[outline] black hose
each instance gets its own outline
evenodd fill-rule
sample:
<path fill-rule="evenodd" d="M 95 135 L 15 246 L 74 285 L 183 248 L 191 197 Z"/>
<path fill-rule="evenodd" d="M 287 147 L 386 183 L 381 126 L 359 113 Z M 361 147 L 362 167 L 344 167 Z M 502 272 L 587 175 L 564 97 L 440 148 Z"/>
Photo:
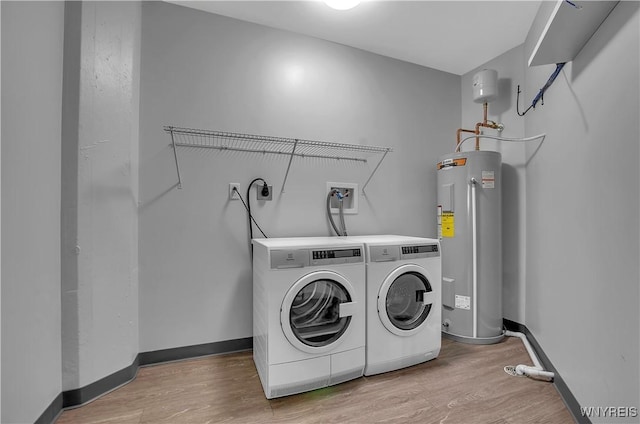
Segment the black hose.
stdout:
<path fill-rule="evenodd" d="M 339 199 L 339 214 L 340 222 L 341 226 L 342 236 L 347 236 L 345 220 L 344 219 L 344 204 L 343 199 Z"/>
<path fill-rule="evenodd" d="M 251 212 L 250 192 L 251 188 L 256 181 L 261 181 L 265 184 L 267 184 L 263 178 L 258 177 L 251 181 L 248 186 L 246 194 L 247 204 L 248 219 L 249 233 L 249 244 L 253 238 L 253 229 L 252 222 L 253 218 Z M 263 231 L 258 227 L 266 239 L 267 238 Z"/>
<path fill-rule="evenodd" d="M 337 194 L 341 194 L 338 190 L 332 189 L 328 194 L 326 203 L 327 215 L 332 226 L 337 236 L 347 236 L 346 226 L 344 218 L 344 208 L 343 197 L 335 196 L 338 198 L 339 206 L 338 205 L 339 212 L 340 224 L 341 228 L 339 230 L 335 223 L 331 211 L 331 196 Z"/>
<path fill-rule="evenodd" d="M 331 195 L 332 197 L 335 191 L 336 190 L 330 190 L 327 196 L 326 207 L 327 211 L 327 215 L 332 226 L 336 234 L 336 235 L 340 236 L 342 235 L 340 231 L 338 229 L 333 219 L 331 212 Z"/>

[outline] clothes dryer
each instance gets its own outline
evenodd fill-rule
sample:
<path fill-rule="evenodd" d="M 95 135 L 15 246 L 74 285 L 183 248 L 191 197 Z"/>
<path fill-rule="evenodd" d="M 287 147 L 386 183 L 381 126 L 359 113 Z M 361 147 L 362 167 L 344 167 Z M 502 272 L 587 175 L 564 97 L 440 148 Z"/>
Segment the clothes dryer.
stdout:
<path fill-rule="evenodd" d="M 441 262 L 439 241 L 435 239 L 390 235 L 346 237 L 347 239 L 364 243 L 366 255 L 367 301 L 367 318 L 366 331 L 367 335 L 365 375 L 372 375 L 399 369 L 428 361 L 437 357 L 441 347 Z"/>
<path fill-rule="evenodd" d="M 361 243 L 334 237 L 253 239 L 253 357 L 266 397 L 273 398 L 312 390 L 336 384 L 363 376 L 365 361 L 365 278 L 364 249 Z"/>

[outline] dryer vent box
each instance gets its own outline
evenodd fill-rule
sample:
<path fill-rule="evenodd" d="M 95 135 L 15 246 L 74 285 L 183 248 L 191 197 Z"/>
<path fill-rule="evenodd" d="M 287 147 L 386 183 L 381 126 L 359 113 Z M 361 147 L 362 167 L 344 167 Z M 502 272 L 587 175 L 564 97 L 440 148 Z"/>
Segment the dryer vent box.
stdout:
<path fill-rule="evenodd" d="M 328 182 L 326 182 L 326 196 L 331 191 L 335 189 L 339 190 L 343 195 L 346 194 L 342 201 L 343 203 L 343 214 L 358 214 L 358 196 L 359 198 L 358 183 Z M 339 214 L 339 202 L 338 197 L 334 195 L 330 200 L 330 210 L 332 214 Z"/>

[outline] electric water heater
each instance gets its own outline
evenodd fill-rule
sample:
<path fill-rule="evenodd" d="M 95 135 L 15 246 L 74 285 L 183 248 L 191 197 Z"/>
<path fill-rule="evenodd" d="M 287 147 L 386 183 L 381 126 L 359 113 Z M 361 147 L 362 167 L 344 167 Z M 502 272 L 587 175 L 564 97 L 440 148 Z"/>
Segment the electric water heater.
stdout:
<path fill-rule="evenodd" d="M 457 341 L 478 344 L 489 344 L 498 342 L 503 338 L 501 234 L 501 156 L 500 152 L 475 150 L 448 154 L 441 157 L 437 165 L 438 233 L 441 242 L 442 256 L 442 334 Z"/>

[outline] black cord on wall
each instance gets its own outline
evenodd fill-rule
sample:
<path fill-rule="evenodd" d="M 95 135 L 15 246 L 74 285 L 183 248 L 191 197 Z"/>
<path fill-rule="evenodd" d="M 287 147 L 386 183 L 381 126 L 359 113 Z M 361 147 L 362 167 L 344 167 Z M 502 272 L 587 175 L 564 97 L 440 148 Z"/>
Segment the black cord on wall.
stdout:
<path fill-rule="evenodd" d="M 250 182 L 247 188 L 246 195 L 247 200 L 246 203 L 239 191 L 235 188 L 233 189 L 238 195 L 247 212 L 248 228 L 249 232 L 249 236 L 248 241 L 251 258 L 253 258 L 253 248 L 252 244 L 253 234 L 253 224 L 255 224 L 259 231 L 260 231 L 264 238 L 269 238 L 261 228 L 253 216 L 251 212 L 251 208 L 250 195 L 251 188 L 256 182 L 261 181 L 263 182 L 262 190 L 261 194 L 265 197 L 269 195 L 269 188 L 267 183 L 264 179 L 260 178 L 256 178 Z"/>
<path fill-rule="evenodd" d="M 266 181 L 262 178 L 259 177 L 252 180 L 248 185 L 246 195 L 247 201 L 246 205 L 240 194 L 241 199 L 247 210 L 248 215 L 249 237 L 249 243 L 253 238 L 253 229 L 252 220 L 265 238 L 268 238 L 253 217 L 251 212 L 250 191 L 253 184 L 259 181 L 263 181 L 262 193 L 264 196 L 268 195 L 268 191 L 269 189 Z"/>
<path fill-rule="evenodd" d="M 251 240 L 253 237 L 253 233 L 252 226 L 251 222 L 253 222 L 260 231 L 265 238 L 268 238 L 255 219 L 252 215 L 250 211 L 250 207 L 244 199 L 237 189 L 234 188 L 234 190 L 238 195 L 238 196 L 241 201 L 247 212 L 249 228 L 249 239 Z"/>

